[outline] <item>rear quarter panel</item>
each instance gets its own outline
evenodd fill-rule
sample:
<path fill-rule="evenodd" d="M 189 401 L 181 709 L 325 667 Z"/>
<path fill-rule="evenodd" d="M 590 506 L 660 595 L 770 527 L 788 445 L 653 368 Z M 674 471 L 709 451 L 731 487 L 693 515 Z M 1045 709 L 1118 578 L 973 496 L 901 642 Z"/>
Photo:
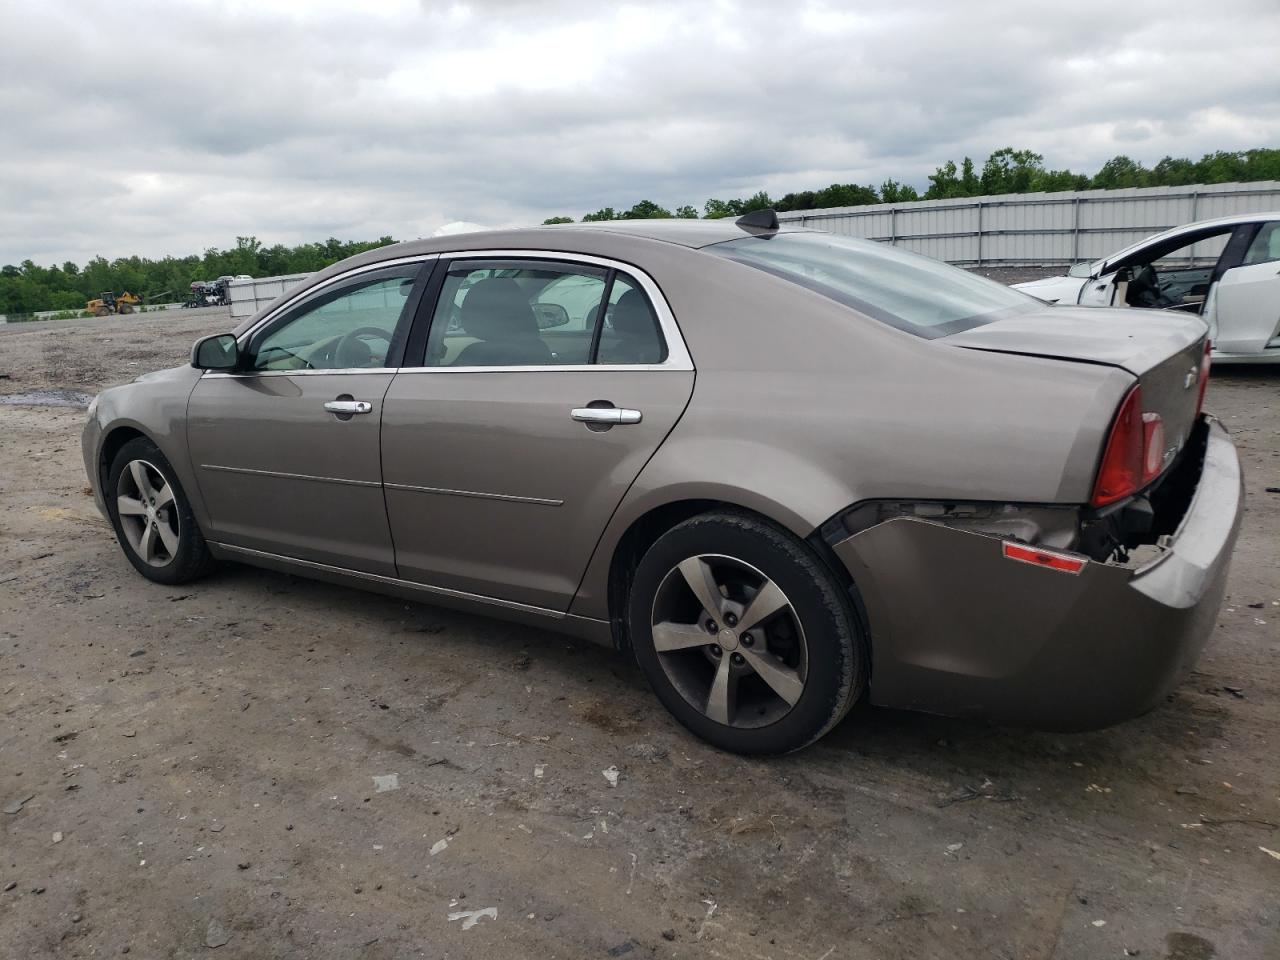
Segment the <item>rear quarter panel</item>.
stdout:
<path fill-rule="evenodd" d="M 686 251 L 653 258 L 647 266 L 669 299 L 697 368 L 693 397 L 683 417 L 632 486 L 603 535 L 570 612 L 606 618 L 608 570 L 615 547 L 628 528 L 654 507 L 684 499 L 710 499 L 754 509 L 803 537 L 852 504 L 872 498 L 964 499 L 1048 503 L 1080 503 L 1088 500 L 1098 455 L 1112 415 L 1134 378 L 1113 367 L 975 351 L 923 340 L 863 317 L 819 295 L 713 255 Z"/>

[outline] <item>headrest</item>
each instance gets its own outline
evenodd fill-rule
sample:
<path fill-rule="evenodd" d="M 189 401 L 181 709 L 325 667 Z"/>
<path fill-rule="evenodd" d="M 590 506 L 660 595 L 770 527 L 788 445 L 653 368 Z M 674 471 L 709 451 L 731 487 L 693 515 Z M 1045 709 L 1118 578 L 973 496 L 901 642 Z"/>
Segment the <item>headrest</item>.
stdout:
<path fill-rule="evenodd" d="M 525 293 L 512 278 L 488 278 L 478 282 L 469 289 L 461 305 L 460 322 L 465 333 L 483 340 L 491 340 L 512 337 L 539 336 L 536 318 Z"/>
<path fill-rule="evenodd" d="M 614 331 L 625 336 L 649 336 L 654 332 L 654 319 L 647 301 L 641 291 L 632 289 L 624 293 L 610 311 L 610 318 Z"/>

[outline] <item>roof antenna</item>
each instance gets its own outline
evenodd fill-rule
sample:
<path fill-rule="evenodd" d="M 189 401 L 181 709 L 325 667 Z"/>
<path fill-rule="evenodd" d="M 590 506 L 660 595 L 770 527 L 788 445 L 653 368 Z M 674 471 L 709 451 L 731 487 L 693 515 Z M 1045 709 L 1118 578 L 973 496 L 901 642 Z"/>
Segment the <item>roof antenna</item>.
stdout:
<path fill-rule="evenodd" d="M 745 230 L 756 230 L 775 231 L 779 229 L 779 223 L 775 209 L 771 208 L 766 208 L 750 212 L 736 219 L 735 224 Z"/>

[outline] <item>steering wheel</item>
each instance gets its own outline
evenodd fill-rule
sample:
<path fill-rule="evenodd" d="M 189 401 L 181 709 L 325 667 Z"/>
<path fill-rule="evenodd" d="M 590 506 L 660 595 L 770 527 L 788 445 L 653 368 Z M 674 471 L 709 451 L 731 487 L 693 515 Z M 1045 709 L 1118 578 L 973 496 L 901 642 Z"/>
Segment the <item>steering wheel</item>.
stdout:
<path fill-rule="evenodd" d="M 370 366 L 375 355 L 363 338 L 376 338 L 390 342 L 391 334 L 380 328 L 369 326 L 358 328 L 347 333 L 339 340 L 334 349 L 334 363 L 337 368 L 358 368 Z"/>
<path fill-rule="evenodd" d="M 1131 278 L 1126 299 L 1127 305 L 1137 307 L 1161 308 L 1167 306 L 1169 302 L 1160 289 L 1158 274 L 1154 266 L 1148 264 L 1135 269 Z"/>

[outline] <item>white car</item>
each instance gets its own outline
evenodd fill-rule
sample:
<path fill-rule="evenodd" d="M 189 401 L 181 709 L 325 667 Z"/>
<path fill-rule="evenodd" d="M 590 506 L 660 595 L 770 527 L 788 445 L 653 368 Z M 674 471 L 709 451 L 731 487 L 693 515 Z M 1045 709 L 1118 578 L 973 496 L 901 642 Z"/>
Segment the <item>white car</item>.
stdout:
<path fill-rule="evenodd" d="M 1177 310 L 1200 315 L 1209 326 L 1215 363 L 1280 363 L 1280 212 L 1231 216 L 1189 224 L 1160 233 L 1098 261 L 1073 265 L 1067 275 L 1013 285 L 1046 302 L 1090 306 L 1122 306 Z"/>

